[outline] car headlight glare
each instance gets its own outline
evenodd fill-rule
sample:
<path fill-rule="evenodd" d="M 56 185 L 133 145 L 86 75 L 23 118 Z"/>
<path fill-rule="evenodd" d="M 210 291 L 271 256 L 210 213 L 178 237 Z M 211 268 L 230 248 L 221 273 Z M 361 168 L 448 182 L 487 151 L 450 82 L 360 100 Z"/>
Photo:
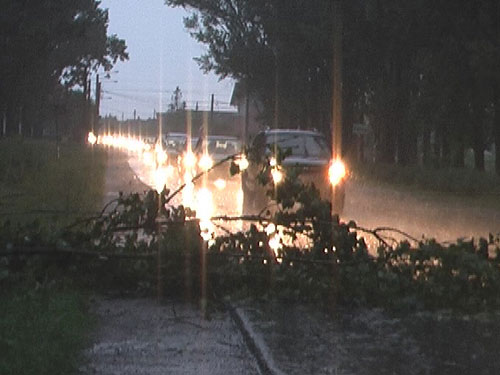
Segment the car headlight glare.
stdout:
<path fill-rule="evenodd" d="M 167 162 L 168 157 L 166 152 L 162 150 L 156 153 L 156 157 L 158 164 L 162 165 Z"/>
<path fill-rule="evenodd" d="M 219 190 L 222 190 L 226 188 L 226 181 L 224 179 L 220 178 L 214 182 L 215 187 Z"/>
<path fill-rule="evenodd" d="M 331 162 L 331 164 L 328 171 L 330 183 L 334 186 L 338 185 L 346 175 L 346 168 L 344 164 L 341 160 L 336 160 Z"/>
<path fill-rule="evenodd" d="M 211 157 L 207 154 L 204 154 L 200 159 L 199 163 L 198 164 L 200 168 L 204 171 L 208 171 L 213 165 L 213 161 Z"/>
<path fill-rule="evenodd" d="M 277 168 L 273 168 L 271 169 L 271 173 L 274 183 L 274 184 L 278 184 L 283 180 L 284 176 L 283 172 Z"/>
<path fill-rule="evenodd" d="M 87 140 L 89 144 L 94 145 L 96 144 L 97 140 L 97 138 L 93 132 L 89 132 L 88 135 Z"/>
<path fill-rule="evenodd" d="M 191 152 L 185 152 L 183 156 L 183 162 L 184 168 L 189 169 L 193 168 L 196 164 L 196 156 Z"/>
<path fill-rule="evenodd" d="M 248 169 L 249 163 L 245 155 L 242 155 L 240 158 L 236 159 L 235 163 L 237 164 L 241 172 L 242 171 Z"/>

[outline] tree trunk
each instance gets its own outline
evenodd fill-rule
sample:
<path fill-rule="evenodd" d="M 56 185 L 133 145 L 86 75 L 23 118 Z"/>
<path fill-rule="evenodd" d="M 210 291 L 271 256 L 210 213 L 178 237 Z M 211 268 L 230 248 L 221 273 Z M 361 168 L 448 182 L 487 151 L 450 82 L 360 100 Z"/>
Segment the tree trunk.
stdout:
<path fill-rule="evenodd" d="M 465 148 L 464 144 L 463 139 L 459 139 L 457 149 L 454 155 L 453 166 L 459 168 L 464 168 L 465 166 Z"/>
<path fill-rule="evenodd" d="M 428 125 L 425 125 L 425 126 L 423 130 L 423 134 L 422 147 L 423 157 L 422 161 L 424 166 L 429 166 L 431 163 L 431 157 L 430 153 L 431 151 L 430 149 L 431 131 Z"/>
<path fill-rule="evenodd" d="M 397 148 L 398 152 L 398 164 L 403 166 L 412 165 L 416 164 L 417 160 L 417 138 L 415 130 L 408 124 L 403 120 L 398 121 L 398 144 Z"/>
<path fill-rule="evenodd" d="M 500 78 L 497 74 L 493 81 L 493 97 L 494 109 L 493 128 L 495 147 L 495 170 L 497 175 L 500 175 Z M 500 36 L 500 8 L 499 4 L 497 0 L 491 0 L 491 14 L 494 21 L 494 28 L 495 32 L 494 34 L 498 39 Z"/>
<path fill-rule="evenodd" d="M 484 150 L 485 152 L 484 131 L 482 108 L 477 104 L 474 109 L 474 117 L 476 122 L 474 127 L 473 136 L 473 145 L 474 157 L 475 169 L 479 171 L 484 171 L 485 169 Z"/>
<path fill-rule="evenodd" d="M 380 146 L 377 155 L 379 161 L 386 163 L 391 163 L 391 164 L 395 162 L 396 150 L 396 139 L 395 134 L 393 130 L 387 122 L 381 126 L 384 126 L 380 135 L 380 140 L 379 144 Z"/>
<path fill-rule="evenodd" d="M 343 140 L 343 144 L 342 148 L 344 157 L 346 156 L 355 157 L 356 153 L 356 148 L 354 142 L 353 134 L 354 106 L 354 99 L 349 88 L 345 88 L 343 98 L 344 98 L 343 107 L 343 132 L 342 136 Z"/>
<path fill-rule="evenodd" d="M 500 85 L 495 81 L 493 90 L 494 110 L 493 126 L 495 147 L 495 170 L 498 175 L 500 175 L 500 95 L 499 91 L 500 89 Z"/>
<path fill-rule="evenodd" d="M 474 145 L 474 153 L 475 169 L 479 171 L 483 171 L 485 170 L 484 151 L 484 147 L 481 145 L 475 142 Z"/>
<path fill-rule="evenodd" d="M 440 129 L 441 135 L 440 133 L 441 151 L 441 160 L 440 164 L 447 167 L 450 166 L 451 157 L 450 142 L 450 137 L 448 124 L 444 123 L 443 123 Z"/>
<path fill-rule="evenodd" d="M 442 159 L 441 164 L 446 167 L 449 167 L 451 163 L 451 154 L 449 138 L 445 136 L 444 135 L 441 139 L 442 143 Z"/>

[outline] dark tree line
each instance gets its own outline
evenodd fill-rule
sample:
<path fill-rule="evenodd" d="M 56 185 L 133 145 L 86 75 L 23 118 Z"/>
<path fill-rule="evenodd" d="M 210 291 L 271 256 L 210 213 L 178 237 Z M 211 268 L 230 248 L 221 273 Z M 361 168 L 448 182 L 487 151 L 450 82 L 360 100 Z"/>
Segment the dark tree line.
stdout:
<path fill-rule="evenodd" d="M 100 7 L 100 1 L 96 0 L 0 0 L 0 128 L 5 121 L 7 134 L 18 133 L 40 135 L 46 122 L 62 128 L 73 126 L 72 132 L 75 137 L 80 138 L 87 129 L 88 123 L 86 116 L 88 109 L 88 79 L 90 74 L 100 69 L 109 72 L 117 61 L 128 59 L 125 42 L 115 35 L 107 35 L 108 21 L 108 12 Z M 79 91 L 71 91 L 79 87 Z M 69 120 L 75 124 L 68 124 Z"/>
<path fill-rule="evenodd" d="M 419 149 L 424 165 L 463 167 L 466 148 L 473 148 L 476 169 L 484 171 L 484 150 L 493 143 L 500 150 L 500 8 L 498 0 L 340 0 L 342 8 L 343 32 L 343 110 L 346 144 L 348 145 L 353 123 L 367 116 L 374 130 L 378 161 L 413 165 L 419 161 Z M 245 83 L 249 91 L 260 99 L 263 108 L 262 119 L 267 126 L 315 127 L 327 130 L 331 121 L 334 0 L 165 0 L 169 6 L 181 6 L 193 11 L 184 23 L 197 40 L 207 45 L 209 51 L 198 60 L 203 69 L 213 71 L 223 77 L 232 77 Z M 500 152 L 496 152 L 496 170 L 500 175 Z"/>

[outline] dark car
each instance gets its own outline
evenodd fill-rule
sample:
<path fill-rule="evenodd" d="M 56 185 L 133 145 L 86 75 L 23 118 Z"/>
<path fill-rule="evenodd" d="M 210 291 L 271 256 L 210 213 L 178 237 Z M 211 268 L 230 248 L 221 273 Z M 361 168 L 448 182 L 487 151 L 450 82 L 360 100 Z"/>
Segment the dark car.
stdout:
<path fill-rule="evenodd" d="M 332 160 L 331 148 L 323 135 L 316 131 L 284 129 L 262 131 L 257 134 L 250 146 L 250 155 L 248 168 L 242 173 L 242 188 L 244 196 L 243 211 L 247 213 L 260 213 L 267 205 L 269 199 L 266 194 L 267 188 L 260 183 L 257 177 L 263 168 L 259 162 L 270 160 L 271 168 L 271 179 L 275 184 L 279 183 L 286 173 L 294 169 L 298 172 L 301 180 L 305 184 L 313 184 L 320 191 L 321 197 L 333 202 L 333 212 L 339 214 L 343 210 L 345 195 L 345 168 L 342 162 Z M 278 165 L 274 155 L 278 149 L 288 155 Z"/>
<path fill-rule="evenodd" d="M 194 151 L 197 162 L 197 170 L 200 171 L 209 169 L 214 165 L 229 157 L 240 153 L 242 149 L 242 144 L 238 138 L 231 136 L 223 136 L 211 135 L 206 138 L 206 140 L 202 139 L 199 140 Z M 208 173 L 208 177 L 213 180 L 221 178 L 226 179 L 230 179 L 231 176 L 229 170 L 230 160 L 228 162 L 214 169 Z"/>
<path fill-rule="evenodd" d="M 187 135 L 183 133 L 172 133 L 165 134 L 164 139 L 164 146 L 168 156 L 168 160 L 169 164 L 177 166 L 178 160 L 182 154 L 186 147 Z"/>

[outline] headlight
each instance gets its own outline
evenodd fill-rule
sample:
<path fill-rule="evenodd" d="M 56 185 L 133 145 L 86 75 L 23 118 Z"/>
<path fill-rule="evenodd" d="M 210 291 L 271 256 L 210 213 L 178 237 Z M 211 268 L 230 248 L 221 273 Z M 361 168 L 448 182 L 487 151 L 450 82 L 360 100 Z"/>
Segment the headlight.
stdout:
<path fill-rule="evenodd" d="M 162 151 L 163 151 L 163 149 L 161 143 L 156 143 L 155 146 L 155 152 L 158 153 Z"/>
<path fill-rule="evenodd" d="M 145 164 L 149 166 L 153 166 L 154 164 L 154 157 L 152 152 L 151 151 L 147 151 L 143 153 L 143 160 Z"/>
<path fill-rule="evenodd" d="M 218 190 L 222 190 L 226 188 L 226 181 L 224 179 L 220 178 L 214 182 L 214 184 Z"/>
<path fill-rule="evenodd" d="M 185 169 L 189 169 L 193 168 L 196 164 L 196 157 L 191 151 L 184 153 L 183 158 L 183 165 Z"/>
<path fill-rule="evenodd" d="M 93 132 L 89 132 L 88 134 L 88 138 L 87 139 L 89 144 L 94 145 L 96 143 L 97 139 L 97 138 Z"/>
<path fill-rule="evenodd" d="M 213 165 L 213 161 L 211 157 L 207 154 L 204 154 L 201 158 L 198 164 L 200 168 L 204 171 L 208 171 Z"/>
<path fill-rule="evenodd" d="M 157 152 L 157 156 L 156 157 L 157 161 L 160 165 L 165 164 L 168 158 L 167 153 L 165 151 L 161 150 L 162 151 Z"/>
<path fill-rule="evenodd" d="M 281 171 L 275 167 L 271 169 L 271 173 L 273 180 L 275 184 L 279 184 L 283 179 L 284 176 L 282 171 Z"/>
<path fill-rule="evenodd" d="M 330 183 L 334 186 L 338 185 L 346 175 L 346 168 L 344 164 L 341 160 L 336 160 L 331 162 L 331 164 L 328 171 Z"/>
<path fill-rule="evenodd" d="M 240 157 L 235 160 L 235 164 L 237 164 L 241 172 L 247 169 L 249 165 L 249 163 L 245 155 L 241 155 Z"/>
<path fill-rule="evenodd" d="M 166 169 L 163 168 L 159 168 L 155 170 L 153 175 L 154 181 L 155 190 L 159 193 L 161 193 L 165 187 L 168 178 Z"/>

